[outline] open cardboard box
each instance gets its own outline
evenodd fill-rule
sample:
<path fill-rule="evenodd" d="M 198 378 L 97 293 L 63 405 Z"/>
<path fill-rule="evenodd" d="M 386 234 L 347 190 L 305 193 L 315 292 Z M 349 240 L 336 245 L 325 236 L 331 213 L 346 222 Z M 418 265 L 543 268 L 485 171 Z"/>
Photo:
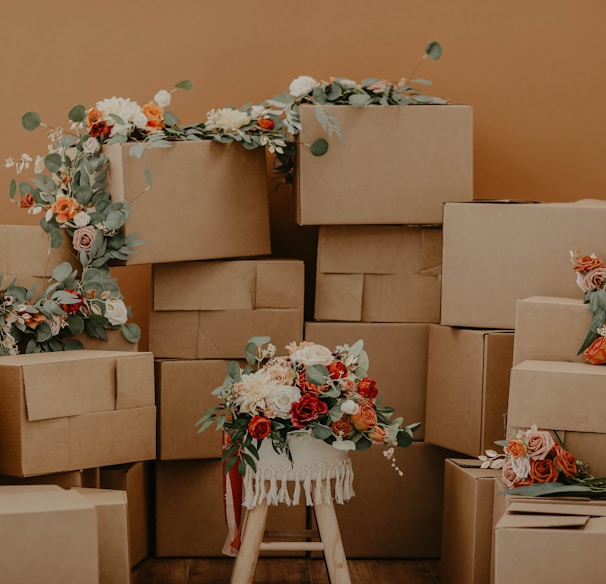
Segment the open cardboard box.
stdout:
<path fill-rule="evenodd" d="M 6 356 L 0 359 L 0 460 L 0 473 L 21 476 L 61 472 L 155 458 L 156 413 L 154 392 L 153 357 L 152 353 L 139 353 L 83 350 Z"/>
<path fill-rule="evenodd" d="M 564 361 L 579 362 L 584 361 L 582 355 L 576 355 L 589 329 L 592 317 L 591 312 L 581 298 L 568 298 L 535 296 L 518 300 L 516 310 L 514 353 L 513 361 L 514 365 L 526 360 Z"/>
<path fill-rule="evenodd" d="M 522 581 L 539 583 L 562 582 L 602 582 L 606 571 L 606 555 L 600 552 L 606 543 L 606 504 L 602 502 L 566 502 L 542 501 L 538 499 L 531 501 L 513 501 L 509 503 L 507 511 L 498 522 L 495 529 L 495 584 L 509 584 Z"/>
<path fill-rule="evenodd" d="M 482 455 L 487 448 L 494 448 L 494 442 L 505 437 L 505 417 L 507 412 L 514 337 L 513 331 L 454 328 L 432 324 L 429 328 L 429 338 L 427 368 L 426 421 L 425 438 L 428 442 L 471 456 Z"/>
<path fill-rule="evenodd" d="M 327 136 L 316 118 L 314 106 L 304 105 L 299 108 L 302 128 L 299 138 L 295 189 L 298 197 L 297 220 L 301 225 L 422 224 L 438 224 L 442 222 L 442 204 L 446 201 L 465 201 L 473 199 L 473 148 L 472 107 L 465 105 L 366 106 L 362 107 L 326 105 L 322 107 L 336 118 L 343 132 L 343 143 L 335 136 L 331 138 L 328 152 L 322 157 L 314 156 L 306 145 Z"/>
<path fill-rule="evenodd" d="M 439 322 L 441 279 L 442 229 L 417 226 L 345 226 L 330 227 L 322 226 L 319 231 L 317 262 L 315 305 L 315 320 L 332 321 L 391 322 Z"/>
<path fill-rule="evenodd" d="M 445 203 L 444 208 L 441 312 L 441 324 L 449 326 L 514 329 L 517 300 L 533 296 L 547 296 L 573 298 L 580 296 L 570 258 L 570 250 L 585 254 L 595 253 L 600 257 L 606 257 L 606 240 L 601 236 L 606 219 L 606 201 L 580 201 L 573 203 L 530 203 L 499 201 L 475 201 L 459 203 Z"/>
<path fill-rule="evenodd" d="M 127 260 L 127 265 L 263 255 L 270 254 L 269 211 L 264 153 L 262 149 L 246 150 L 239 144 L 219 144 L 212 141 L 176 141 L 168 148 L 146 149 L 140 159 L 130 155 L 131 144 L 116 144 L 102 147 L 109 160 L 108 189 L 114 201 L 129 201 L 131 214 L 125 226 L 125 235 L 136 234 L 144 243 Z M 151 172 L 151 188 L 147 189 L 145 170 Z"/>

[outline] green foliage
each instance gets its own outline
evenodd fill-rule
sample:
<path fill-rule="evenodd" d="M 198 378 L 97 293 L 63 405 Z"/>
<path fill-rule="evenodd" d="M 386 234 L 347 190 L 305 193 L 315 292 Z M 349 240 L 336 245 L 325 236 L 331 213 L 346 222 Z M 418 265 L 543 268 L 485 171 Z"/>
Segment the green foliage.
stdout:
<path fill-rule="evenodd" d="M 28 131 L 32 131 L 38 128 L 41 123 L 41 119 L 39 115 L 35 112 L 28 112 L 22 116 L 22 124 L 24 128 Z"/>

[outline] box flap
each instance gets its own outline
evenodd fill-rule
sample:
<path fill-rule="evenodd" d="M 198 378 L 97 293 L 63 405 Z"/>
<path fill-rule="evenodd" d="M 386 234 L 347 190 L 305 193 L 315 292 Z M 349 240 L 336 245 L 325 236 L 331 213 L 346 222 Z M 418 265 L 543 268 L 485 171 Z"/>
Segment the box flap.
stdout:
<path fill-rule="evenodd" d="M 22 375 L 27 417 L 29 421 L 41 420 L 115 409 L 116 401 L 115 370 L 115 360 L 111 358 L 101 358 L 97 359 L 85 359 L 68 362 L 59 361 L 46 363 L 33 364 L 22 367 Z"/>
<path fill-rule="evenodd" d="M 151 405 L 155 405 L 154 366 L 153 355 L 150 351 L 149 353 L 138 353 L 128 356 L 122 357 L 116 361 L 116 384 L 117 390 L 116 405 L 116 409 L 125 409 Z"/>
<path fill-rule="evenodd" d="M 533 514 L 512 514 L 508 512 L 497 522 L 496 529 L 506 528 L 584 528 L 590 519 L 589 515 L 582 516 L 578 515 L 555 515 Z"/>
<path fill-rule="evenodd" d="M 535 499 L 525 499 L 511 502 L 508 508 L 508 512 L 513 513 L 540 514 L 565 515 L 576 515 L 598 517 L 606 517 L 606 502 L 588 502 L 581 503 L 570 499 L 560 502 L 552 499 L 543 501 Z"/>
<path fill-rule="evenodd" d="M 255 308 L 271 308 L 278 309 L 299 308 L 303 306 L 304 300 L 304 262 L 300 260 L 266 260 L 257 262 Z"/>

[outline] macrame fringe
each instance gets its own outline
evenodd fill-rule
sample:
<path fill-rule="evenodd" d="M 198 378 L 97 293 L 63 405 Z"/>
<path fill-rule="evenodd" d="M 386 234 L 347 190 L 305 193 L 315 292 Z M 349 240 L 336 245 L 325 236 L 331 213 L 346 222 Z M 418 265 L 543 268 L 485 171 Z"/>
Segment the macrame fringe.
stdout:
<path fill-rule="evenodd" d="M 269 505 L 277 505 L 282 503 L 288 505 L 298 505 L 303 491 L 306 505 L 310 507 L 314 504 L 327 503 L 333 500 L 333 488 L 332 481 L 334 481 L 334 501 L 340 505 L 351 499 L 355 494 L 353 487 L 354 472 L 350 458 L 343 458 L 316 464 L 291 466 L 286 464 L 281 465 L 257 463 L 257 472 L 247 471 L 244 480 L 244 492 L 243 507 L 251 509 L 264 501 Z M 295 483 L 291 490 L 289 483 Z"/>

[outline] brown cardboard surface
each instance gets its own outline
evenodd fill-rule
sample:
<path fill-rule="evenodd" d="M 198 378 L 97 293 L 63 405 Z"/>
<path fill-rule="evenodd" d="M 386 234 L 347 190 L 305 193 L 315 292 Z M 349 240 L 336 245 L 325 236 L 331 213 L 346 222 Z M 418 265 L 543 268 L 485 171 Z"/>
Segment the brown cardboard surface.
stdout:
<path fill-rule="evenodd" d="M 94 506 L 76 492 L 49 485 L 30 485 L 26 486 L 0 486 L 0 564 L 2 568 L 2 580 L 7 583 L 32 584 L 64 584 L 68 583 L 89 584 L 99 584 L 99 566 L 97 524 L 97 515 Z"/>
<path fill-rule="evenodd" d="M 416 226 L 393 226 L 322 226 L 319 233 L 315 304 L 315 320 L 324 320 L 376 322 L 439 322 L 440 296 L 441 229 Z"/>
<path fill-rule="evenodd" d="M 161 557 L 222 557 L 222 550 L 227 534 L 224 514 L 223 477 L 221 461 L 216 460 L 198 460 L 194 461 L 161 461 L 156 463 L 156 556 Z M 302 505 L 293 506 L 279 505 L 269 509 L 267 524 L 267 529 L 284 531 L 286 529 L 301 530 L 306 528 L 306 507 Z"/>
<path fill-rule="evenodd" d="M 103 150 L 110 160 L 108 187 L 114 201 L 129 201 L 131 214 L 125 226 L 126 234 L 137 234 L 144 242 L 127 261 L 128 265 L 262 255 L 270 254 L 269 216 L 264 153 L 262 149 L 246 150 L 239 144 L 218 144 L 211 141 L 172 142 L 170 148 L 147 149 L 139 159 L 129 154 L 130 144 L 105 145 Z M 144 170 L 151 171 L 152 186 L 148 191 Z"/>
<path fill-rule="evenodd" d="M 414 442 L 409 448 L 395 448 L 396 463 L 404 473 L 402 477 L 397 474 L 383 455 L 384 449 L 379 446 L 363 452 L 353 452 L 351 456 L 354 467 L 354 483 L 355 497 L 345 504 L 335 506 L 346 556 L 350 558 L 436 558 L 440 557 L 443 502 L 444 472 L 444 460 L 455 453 L 423 442 Z M 360 519 L 372 522 L 372 537 L 360 537 Z"/>
<path fill-rule="evenodd" d="M 70 237 L 64 233 L 61 246 L 54 249 L 50 247 L 49 235 L 38 226 L 0 225 L 0 273 L 4 276 L 1 287 L 6 287 L 12 279 L 11 274 L 17 276 L 43 278 L 50 276 L 55 268 L 63 262 L 69 262 L 75 269 L 81 267 L 73 252 Z M 29 286 L 32 282 L 26 280 L 15 282 L 19 285 Z M 46 286 L 42 283 L 37 288 L 38 293 L 42 291 Z"/>
<path fill-rule="evenodd" d="M 560 514 L 566 510 L 566 504 L 554 512 L 551 501 L 542 514 L 539 507 L 540 503 L 535 501 L 532 506 L 536 509 L 529 514 L 511 512 L 512 504 L 496 525 L 495 534 L 495 584 L 507 584 L 518 581 L 541 582 L 558 582 L 575 581 L 579 579 L 589 582 L 601 582 L 606 568 L 606 559 L 603 554 L 596 552 L 603 547 L 606 537 L 606 517 L 591 517 L 592 501 L 583 504 L 582 515 Z M 554 558 L 566 558 L 562 561 L 554 561 Z"/>
<path fill-rule="evenodd" d="M 447 459 L 445 463 L 443 522 L 440 572 L 442 584 L 487 584 L 490 576 L 492 529 L 492 515 L 494 492 L 494 478 L 500 476 L 501 471 L 492 469 L 470 468 L 465 465 L 469 461 L 458 459 Z"/>
<path fill-rule="evenodd" d="M 514 338 L 513 331 L 462 329 L 432 324 L 429 329 L 427 372 L 426 425 L 425 441 L 471 456 L 482 455 L 487 448 L 494 448 L 494 441 L 504 439 Z"/>
<path fill-rule="evenodd" d="M 533 296 L 580 297 L 570 262 L 570 250 L 594 252 L 601 257 L 606 256 L 606 244 L 601 236 L 601 227 L 606 220 L 606 206 L 603 201 L 592 204 L 562 203 L 533 203 L 482 202 L 446 203 L 444 207 L 441 324 L 454 326 L 513 329 L 515 325 L 516 300 Z"/>
<path fill-rule="evenodd" d="M 119 351 L 125 352 L 130 351 L 135 352 L 139 351 L 139 343 L 132 343 L 126 340 L 123 335 L 121 330 L 118 329 L 114 330 L 109 329 L 104 332 L 106 332 L 107 340 L 97 339 L 92 337 L 85 333 L 76 336 L 75 338 L 81 342 L 84 349 L 92 350 Z M 136 319 L 135 319 L 138 325 L 140 322 Z"/>
<path fill-rule="evenodd" d="M 150 316 L 150 335 L 149 348 L 157 358 L 196 359 L 237 359 L 243 357 L 244 348 L 249 338 L 260 335 L 270 336 L 278 350 L 278 354 L 285 354 L 285 346 L 292 341 L 301 339 L 303 332 L 303 307 L 296 309 L 268 309 L 201 311 L 153 311 Z"/>
<path fill-rule="evenodd" d="M 104 489 L 112 489 L 125 491 L 128 503 L 128 526 L 130 557 L 131 568 L 136 565 L 149 555 L 150 546 L 152 507 L 153 501 L 151 492 L 152 478 L 152 461 L 140 462 L 100 468 L 100 487 Z"/>
<path fill-rule="evenodd" d="M 384 404 L 395 408 L 395 415 L 402 416 L 406 424 L 417 422 L 422 422 L 421 428 L 414 434 L 415 440 L 423 440 L 425 432 L 425 412 L 427 367 L 428 325 L 416 323 L 336 323 L 306 322 L 305 327 L 305 339 L 332 348 L 346 343 L 351 345 L 359 339 L 364 340 L 364 346 L 370 361 L 369 374 L 375 379 Z"/>
<path fill-rule="evenodd" d="M 213 458 L 222 458 L 222 432 L 211 428 L 199 434 L 195 425 L 207 409 L 219 404 L 218 399 L 210 393 L 222 383 L 226 375 L 227 360 L 156 360 L 156 385 L 158 409 L 158 460 L 179 460 Z"/>
<path fill-rule="evenodd" d="M 359 107 L 322 106 L 336 117 L 343 131 L 344 143 L 333 137 L 327 154 L 321 157 L 314 156 L 308 147 L 299 147 L 297 161 L 298 221 L 301 225 L 360 224 L 419 224 L 442 223 L 442 203 L 446 201 L 464 201 L 473 199 L 472 126 L 472 108 L 468 106 Z M 302 129 L 299 138 L 301 144 L 310 144 L 326 134 L 317 121 L 313 105 L 300 107 Z"/>
<path fill-rule="evenodd" d="M 537 360 L 583 362 L 583 357 L 577 353 L 589 329 L 592 317 L 591 312 L 581 298 L 568 298 L 536 296 L 517 300 L 516 313 L 514 352 L 513 365 L 526 360 Z"/>
<path fill-rule="evenodd" d="M 183 310 L 187 311 L 202 310 L 224 310 L 266 308 L 299 308 L 303 306 L 304 298 L 304 269 L 303 262 L 299 260 L 264 260 L 209 261 L 205 262 L 186 262 L 154 265 L 153 270 L 153 296 L 154 310 Z M 175 294 L 177 288 L 179 293 Z"/>
<path fill-rule="evenodd" d="M 95 507 L 97 515 L 98 545 L 99 553 L 99 584 L 130 584 L 130 571 L 127 506 L 127 498 L 125 492 L 117 490 L 78 488 L 72 489 L 80 494 Z"/>
<path fill-rule="evenodd" d="M 73 487 L 78 487 L 95 488 L 99 487 L 99 468 L 90 469 L 78 470 L 25 477 L 16 477 L 5 475 L 0 475 L 0 485 L 55 485 L 65 489 Z"/>
<path fill-rule="evenodd" d="M 60 472 L 155 458 L 155 401 L 153 379 L 153 357 L 151 353 L 84 351 L 31 354 L 3 357 L 0 361 L 0 386 L 4 387 L 0 399 L 0 439 L 4 446 L 0 453 L 0 472 L 10 475 L 23 476 Z M 87 383 L 75 383 L 75 379 L 86 379 Z"/>

